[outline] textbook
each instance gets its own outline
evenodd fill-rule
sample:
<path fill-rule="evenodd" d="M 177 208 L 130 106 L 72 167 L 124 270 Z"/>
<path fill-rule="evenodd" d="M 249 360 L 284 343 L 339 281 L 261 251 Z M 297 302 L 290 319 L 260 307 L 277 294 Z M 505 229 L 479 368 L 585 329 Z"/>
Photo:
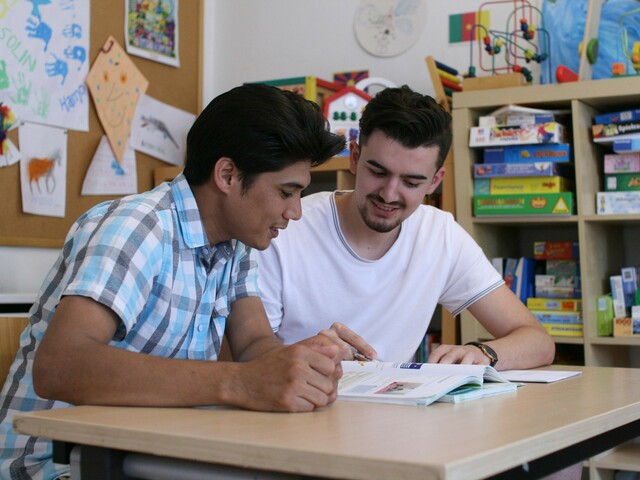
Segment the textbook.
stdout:
<path fill-rule="evenodd" d="M 422 406 L 427 406 L 455 389 L 464 385 L 482 386 L 485 381 L 505 383 L 510 383 L 491 366 L 481 365 L 411 363 L 342 361 L 343 375 L 339 382 L 338 391 L 338 398 L 344 400 Z"/>
<path fill-rule="evenodd" d="M 464 385 L 457 388 L 436 400 L 437 402 L 452 403 L 460 403 L 485 397 L 509 392 L 513 392 L 517 390 L 519 384 L 513 383 L 508 383 L 486 382 L 482 386 L 468 385 Z"/>

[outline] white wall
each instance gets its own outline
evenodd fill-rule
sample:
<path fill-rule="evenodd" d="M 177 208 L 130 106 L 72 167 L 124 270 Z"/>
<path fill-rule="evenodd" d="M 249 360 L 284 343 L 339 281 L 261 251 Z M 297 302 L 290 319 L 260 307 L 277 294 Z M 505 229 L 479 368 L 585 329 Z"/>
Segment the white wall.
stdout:
<path fill-rule="evenodd" d="M 359 45 L 353 31 L 353 18 L 361 0 L 203 0 L 205 7 L 203 41 L 203 101 L 205 105 L 215 96 L 244 82 L 302 76 L 315 76 L 331 81 L 335 72 L 368 69 L 371 76 L 386 78 L 396 84 L 407 84 L 416 90 L 426 94 L 434 94 L 425 63 L 425 57 L 429 55 L 465 73 L 469 65 L 469 44 L 463 43 L 450 45 L 448 41 L 448 15 L 476 11 L 483 0 L 426 0 L 426 24 L 416 44 L 407 51 L 395 57 L 376 57 L 363 50 Z M 56 259 L 58 249 L 0 247 L 0 302 L 4 293 L 36 293 L 46 273 Z M 508 1 L 505 5 L 491 6 L 490 11 L 492 28 L 502 28 L 513 3 Z M 532 0 L 530 4 L 539 5 L 542 0 Z"/>
<path fill-rule="evenodd" d="M 359 46 L 353 30 L 354 16 L 361 0 L 205 0 L 205 14 L 203 100 L 205 104 L 217 95 L 244 82 L 301 76 L 314 76 L 331 81 L 335 72 L 368 69 L 371 76 L 387 78 L 396 84 L 407 84 L 416 90 L 426 94 L 434 94 L 425 63 L 425 56 L 430 55 L 463 73 L 467 71 L 470 61 L 469 43 L 449 44 L 449 15 L 474 11 L 482 4 L 483 0 L 426 0 L 427 21 L 421 35 L 416 44 L 407 51 L 395 57 L 376 57 L 366 52 Z M 504 5 L 490 6 L 491 27 L 503 29 L 514 2 L 509 2 Z M 542 0 L 531 0 L 532 5 L 540 5 Z"/>

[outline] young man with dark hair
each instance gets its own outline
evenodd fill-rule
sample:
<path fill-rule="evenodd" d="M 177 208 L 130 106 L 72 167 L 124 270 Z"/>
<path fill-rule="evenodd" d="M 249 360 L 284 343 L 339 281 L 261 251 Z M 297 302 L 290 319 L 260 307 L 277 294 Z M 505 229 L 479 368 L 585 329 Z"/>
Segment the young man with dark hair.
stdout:
<path fill-rule="evenodd" d="M 386 361 L 409 361 L 416 351 L 428 327 L 436 306 L 440 304 L 455 315 L 467 308 L 496 339 L 484 344 L 439 346 L 429 357 L 429 362 L 491 364 L 500 369 L 528 368 L 552 363 L 555 349 L 554 342 L 535 318 L 509 289 L 477 244 L 455 221 L 451 214 L 423 204 L 424 196 L 434 193 L 446 173 L 443 164 L 452 142 L 451 116 L 430 97 L 415 92 L 405 86 L 382 90 L 366 106 L 361 118 L 359 142 L 350 146 L 350 171 L 356 175 L 354 191 L 322 192 L 303 198 L 303 218 L 291 227 L 266 250 L 258 254 L 261 293 L 274 331 L 286 343 L 293 343 L 323 329 L 333 329 L 348 343 L 370 358 L 378 357 Z M 363 337 L 353 343 L 351 329 Z"/>
<path fill-rule="evenodd" d="M 64 407 L 73 404 L 156 406 L 230 405 L 255 410 L 282 411 L 309 411 L 334 402 L 344 352 L 331 337 L 333 330 L 285 348 L 273 334 L 258 295 L 257 270 L 251 248 L 264 249 L 290 221 L 300 219 L 300 192 L 310 183 L 310 166 L 322 163 L 342 150 L 344 139 L 330 132 L 318 106 L 298 95 L 262 85 L 244 85 L 219 96 L 200 114 L 188 135 L 185 173 L 153 190 L 95 206 L 73 224 L 57 261 L 45 280 L 21 340 L 21 345 L 3 389 L 0 410 L 0 477 L 54 479 L 68 472 L 68 467 L 53 464 L 51 441 L 14 433 L 11 422 L 16 412 Z M 240 362 L 216 362 L 224 334 L 228 339 L 232 355 Z"/>

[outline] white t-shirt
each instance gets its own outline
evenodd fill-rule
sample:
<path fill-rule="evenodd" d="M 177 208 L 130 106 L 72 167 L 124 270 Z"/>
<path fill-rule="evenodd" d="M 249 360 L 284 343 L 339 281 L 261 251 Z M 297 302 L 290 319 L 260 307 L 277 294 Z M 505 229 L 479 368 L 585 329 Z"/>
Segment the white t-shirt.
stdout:
<path fill-rule="evenodd" d="M 503 283 L 502 279 L 475 241 L 456 223 L 451 214 L 423 204 L 403 222 L 396 242 L 382 258 L 373 261 L 361 258 L 350 248 L 341 231 L 335 201 L 336 192 L 321 192 L 302 198 L 302 220 L 289 224 L 264 252 L 256 252 L 259 266 L 259 285 L 264 304 L 273 329 L 284 343 L 289 344 L 312 336 L 336 322 L 342 322 L 359 334 L 376 349 L 380 358 L 386 361 L 407 361 L 412 357 L 422 340 L 438 302 L 455 315 Z"/>

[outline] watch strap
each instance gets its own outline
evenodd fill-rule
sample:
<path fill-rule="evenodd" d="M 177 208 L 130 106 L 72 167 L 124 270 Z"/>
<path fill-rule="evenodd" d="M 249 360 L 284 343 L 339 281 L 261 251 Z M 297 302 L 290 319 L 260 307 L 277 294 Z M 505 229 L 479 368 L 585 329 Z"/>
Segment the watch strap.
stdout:
<path fill-rule="evenodd" d="M 478 342 L 473 341 L 471 342 L 467 342 L 464 346 L 469 345 L 474 346 L 480 349 L 484 355 L 490 359 L 490 366 L 493 367 L 497 364 L 498 360 L 498 356 L 496 352 L 492 348 L 485 344 Z"/>

